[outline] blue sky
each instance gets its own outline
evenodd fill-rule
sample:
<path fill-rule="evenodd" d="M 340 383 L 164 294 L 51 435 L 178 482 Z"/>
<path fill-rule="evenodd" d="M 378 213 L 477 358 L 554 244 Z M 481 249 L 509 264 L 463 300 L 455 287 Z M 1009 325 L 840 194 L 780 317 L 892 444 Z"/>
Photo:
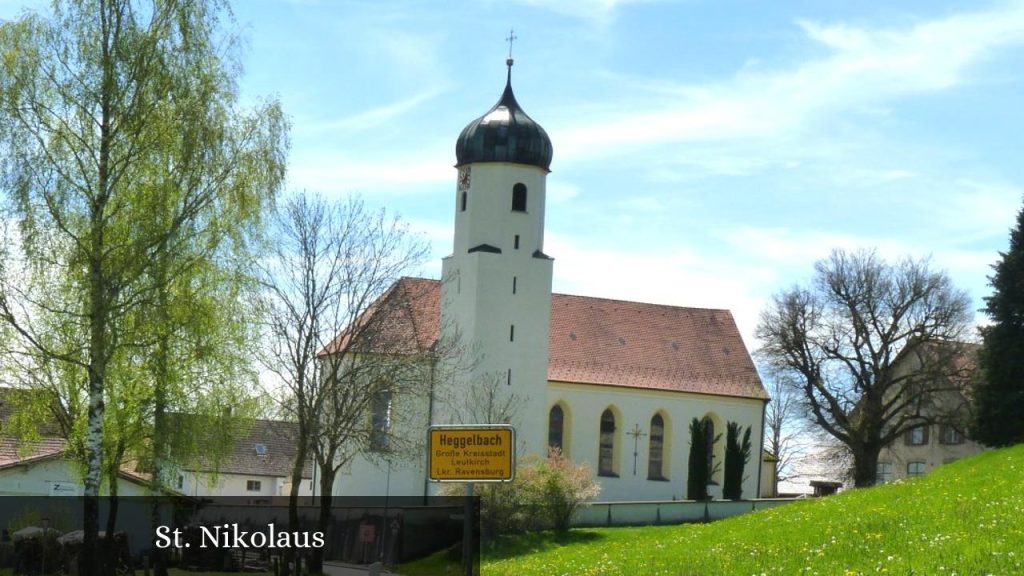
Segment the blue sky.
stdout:
<path fill-rule="evenodd" d="M 834 248 L 876 247 L 884 257 L 929 256 L 982 306 L 991 266 L 1008 244 L 1008 233 L 1024 195 L 1024 2 L 816 2 L 568 0 L 553 1 L 399 2 L 327 0 L 236 0 L 235 20 L 245 41 L 241 94 L 248 103 L 270 95 L 279 98 L 293 123 L 288 187 L 341 196 L 352 191 L 399 214 L 432 243 L 433 258 L 418 274 L 438 277 L 441 257 L 450 252 L 455 193 L 454 143 L 462 127 L 493 105 L 503 89 L 509 29 L 515 28 L 513 85 L 520 104 L 550 135 L 555 149 L 548 189 L 546 252 L 555 258 L 554 291 L 733 311 L 750 348 L 759 312 L 772 293 L 809 278 L 815 261 Z M 0 19 L 16 15 L 25 1 L 0 0 Z"/>

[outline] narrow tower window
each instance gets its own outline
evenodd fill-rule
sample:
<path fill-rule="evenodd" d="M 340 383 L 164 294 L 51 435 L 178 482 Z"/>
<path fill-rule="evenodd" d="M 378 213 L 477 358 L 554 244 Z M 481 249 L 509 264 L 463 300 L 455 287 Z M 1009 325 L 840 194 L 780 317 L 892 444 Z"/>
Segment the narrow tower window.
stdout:
<path fill-rule="evenodd" d="M 515 276 L 513 278 L 512 289 L 512 293 L 516 295 L 517 289 L 517 277 Z"/>
<path fill-rule="evenodd" d="M 525 212 L 527 208 L 527 189 L 525 185 L 521 183 L 516 183 L 513 188 L 512 203 L 512 211 Z"/>
<path fill-rule="evenodd" d="M 514 342 L 514 334 L 515 336 L 514 329 L 514 324 L 512 325 L 510 325 L 510 342 Z"/>
<path fill-rule="evenodd" d="M 520 246 L 520 234 L 519 236 L 518 234 L 514 236 L 514 249 L 518 250 Z"/>
<path fill-rule="evenodd" d="M 468 194 L 467 192 L 463 192 L 461 193 L 460 202 L 460 211 L 464 212 L 465 211 L 466 211 L 467 206 Z"/>
<path fill-rule="evenodd" d="M 511 386 L 511 376 L 512 372 L 510 367 L 507 372 L 507 385 Z"/>

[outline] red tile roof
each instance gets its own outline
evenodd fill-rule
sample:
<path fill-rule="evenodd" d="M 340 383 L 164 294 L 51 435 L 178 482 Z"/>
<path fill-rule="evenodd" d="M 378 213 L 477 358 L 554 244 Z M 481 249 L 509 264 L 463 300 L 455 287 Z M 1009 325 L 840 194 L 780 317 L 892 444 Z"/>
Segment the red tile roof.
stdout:
<path fill-rule="evenodd" d="M 368 308 L 362 316 L 357 340 L 371 341 L 358 346 L 370 348 L 379 353 L 412 354 L 428 350 L 437 342 L 440 319 L 440 290 L 438 281 L 418 278 L 403 278 L 396 282 Z M 347 330 L 340 334 L 324 349 L 323 353 L 334 353 L 344 349 L 350 345 L 351 331 Z"/>
<path fill-rule="evenodd" d="M 235 441 L 231 452 L 225 455 L 218 464 L 201 457 L 199 461 L 184 464 L 183 468 L 193 472 L 261 476 L 290 477 L 297 452 L 298 427 L 296 423 L 283 421 L 256 419 L 244 434 L 239 435 Z M 302 478 L 312 478 L 313 463 L 311 454 L 304 463 Z M 192 416 L 175 413 L 173 418 L 192 418 Z"/>
<path fill-rule="evenodd" d="M 63 454 L 67 445 L 63 439 L 46 437 L 34 442 L 20 440 L 11 436 L 3 435 L 0 439 L 0 469 L 31 463 L 57 457 Z"/>
<path fill-rule="evenodd" d="M 548 381 L 607 385 L 764 399 L 769 399 L 730 312 L 726 310 L 689 308 L 559 294 L 552 294 Z M 404 342 L 416 341 L 419 351 L 429 350 L 438 339 L 440 319 L 440 281 L 416 278 L 402 278 L 380 300 L 387 300 L 403 294 L 415 295 L 402 307 L 403 313 L 393 315 L 389 331 Z"/>
<path fill-rule="evenodd" d="M 548 380 L 552 381 L 611 385 L 764 399 L 768 398 L 730 312 L 723 310 L 680 307 L 559 294 L 552 294 Z"/>
<path fill-rule="evenodd" d="M 298 435 L 298 427 L 296 423 L 268 420 L 255 420 L 247 433 L 236 441 L 233 451 L 220 466 L 218 471 L 222 473 L 284 477 L 290 477 L 297 450 L 296 439 Z M 313 465 L 311 457 L 304 464 L 302 478 L 312 478 Z M 211 466 L 199 468 L 199 472 L 212 472 Z M 257 453 L 257 444 L 262 445 L 261 454 Z"/>

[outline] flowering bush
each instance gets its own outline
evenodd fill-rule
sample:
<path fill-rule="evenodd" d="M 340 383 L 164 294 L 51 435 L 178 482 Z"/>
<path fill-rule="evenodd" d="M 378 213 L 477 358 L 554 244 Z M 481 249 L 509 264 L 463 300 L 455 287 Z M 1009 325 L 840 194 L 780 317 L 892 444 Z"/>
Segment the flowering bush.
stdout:
<path fill-rule="evenodd" d="M 576 464 L 567 458 L 556 448 L 551 448 L 546 460 L 532 454 L 518 460 L 515 480 L 508 483 L 482 483 L 474 485 L 474 494 L 481 499 L 480 516 L 481 530 L 484 538 L 492 538 L 498 535 L 550 529 L 565 531 L 569 529 L 573 515 L 584 502 L 599 495 L 600 487 L 594 480 L 592 471 L 586 463 Z M 445 487 L 443 495 L 463 495 L 465 490 L 462 484 L 452 484 Z"/>

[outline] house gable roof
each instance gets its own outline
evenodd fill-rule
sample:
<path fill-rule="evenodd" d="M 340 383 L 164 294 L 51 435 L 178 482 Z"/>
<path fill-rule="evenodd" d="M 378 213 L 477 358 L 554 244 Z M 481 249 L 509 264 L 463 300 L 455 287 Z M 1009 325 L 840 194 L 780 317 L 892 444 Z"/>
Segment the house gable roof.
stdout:
<path fill-rule="evenodd" d="M 726 310 L 681 307 L 559 294 L 552 294 L 548 381 L 605 385 L 762 399 L 769 399 L 730 312 Z M 390 299 L 402 294 L 416 295 L 406 302 L 404 316 L 395 315 L 390 329 L 403 341 L 415 341 L 420 352 L 429 351 L 440 335 L 440 281 L 417 278 L 402 278 L 381 299 Z"/>

